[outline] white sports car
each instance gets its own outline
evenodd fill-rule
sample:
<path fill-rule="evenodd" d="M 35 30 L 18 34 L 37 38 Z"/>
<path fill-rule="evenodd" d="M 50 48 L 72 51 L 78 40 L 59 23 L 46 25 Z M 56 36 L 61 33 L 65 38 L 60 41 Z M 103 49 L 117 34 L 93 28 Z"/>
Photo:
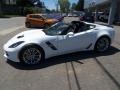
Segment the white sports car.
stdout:
<path fill-rule="evenodd" d="M 115 35 L 115 31 L 113 27 L 109 26 L 102 25 L 84 22 L 74 21 L 68 24 L 63 22 L 61 22 L 57 23 L 47 29 L 43 29 L 39 30 L 39 29 L 25 31 L 15 36 L 11 39 L 4 45 L 4 49 L 5 53 L 4 56 L 9 60 L 11 60 L 15 62 L 22 62 L 26 64 L 37 64 L 41 62 L 43 60 L 47 58 L 63 54 L 80 51 L 90 50 L 94 50 L 97 52 L 103 52 L 107 50 L 113 41 Z"/>

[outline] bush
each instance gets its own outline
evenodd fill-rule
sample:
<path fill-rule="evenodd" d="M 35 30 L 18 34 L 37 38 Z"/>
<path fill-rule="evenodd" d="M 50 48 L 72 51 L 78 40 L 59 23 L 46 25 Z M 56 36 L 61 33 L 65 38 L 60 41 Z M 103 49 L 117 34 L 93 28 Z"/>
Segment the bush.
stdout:
<path fill-rule="evenodd" d="M 38 7 L 25 7 L 24 9 L 24 13 L 25 15 L 30 14 L 37 13 L 41 13 L 42 9 Z"/>
<path fill-rule="evenodd" d="M 34 9 L 31 7 L 25 7 L 24 11 L 25 15 L 34 13 Z"/>

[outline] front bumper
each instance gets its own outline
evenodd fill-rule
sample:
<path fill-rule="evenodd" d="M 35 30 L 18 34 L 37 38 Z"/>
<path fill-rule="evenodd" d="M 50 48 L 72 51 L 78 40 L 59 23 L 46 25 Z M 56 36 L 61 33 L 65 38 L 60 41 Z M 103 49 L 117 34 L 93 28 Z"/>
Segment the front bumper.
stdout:
<path fill-rule="evenodd" d="M 19 50 L 16 50 L 14 47 L 13 49 L 7 48 L 4 46 L 4 57 L 14 62 L 20 62 L 20 61 L 18 57 Z"/>

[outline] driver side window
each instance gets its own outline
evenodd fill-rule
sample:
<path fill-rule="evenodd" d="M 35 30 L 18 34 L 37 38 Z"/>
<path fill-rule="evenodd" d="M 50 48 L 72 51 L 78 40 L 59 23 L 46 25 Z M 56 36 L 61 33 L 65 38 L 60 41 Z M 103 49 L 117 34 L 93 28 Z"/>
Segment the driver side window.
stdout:
<path fill-rule="evenodd" d="M 70 32 L 74 32 L 74 28 L 71 26 L 70 25 L 67 29 L 63 30 L 61 34 L 59 35 L 66 35 Z"/>
<path fill-rule="evenodd" d="M 87 24 L 83 24 L 85 25 L 81 26 L 79 32 L 81 32 L 89 30 L 95 28 L 95 26 L 93 25 Z"/>

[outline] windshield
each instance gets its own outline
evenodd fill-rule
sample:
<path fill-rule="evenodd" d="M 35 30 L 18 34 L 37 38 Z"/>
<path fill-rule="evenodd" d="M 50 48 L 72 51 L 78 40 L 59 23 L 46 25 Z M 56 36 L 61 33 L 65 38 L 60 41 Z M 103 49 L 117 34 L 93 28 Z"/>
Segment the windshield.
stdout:
<path fill-rule="evenodd" d="M 42 17 L 44 17 L 46 19 L 52 19 L 53 17 L 49 15 L 42 15 Z"/>
<path fill-rule="evenodd" d="M 62 33 L 63 31 L 64 33 L 65 29 L 66 31 L 69 26 L 70 25 L 62 22 L 58 22 L 60 23 L 55 24 L 49 28 L 47 29 L 42 30 L 48 35 L 61 35 Z"/>

